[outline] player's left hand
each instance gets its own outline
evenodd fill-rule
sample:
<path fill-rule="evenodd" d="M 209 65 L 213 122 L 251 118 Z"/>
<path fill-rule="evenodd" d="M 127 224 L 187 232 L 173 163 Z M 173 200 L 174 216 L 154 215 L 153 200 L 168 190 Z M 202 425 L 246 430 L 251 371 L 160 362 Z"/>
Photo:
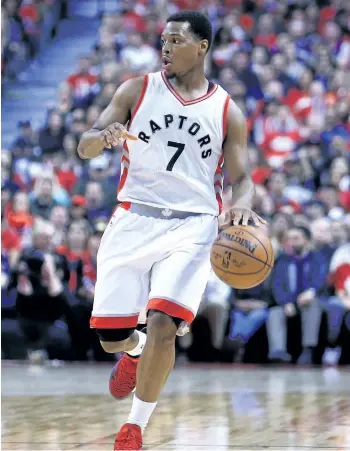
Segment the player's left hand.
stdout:
<path fill-rule="evenodd" d="M 223 223 L 219 226 L 223 228 L 228 227 L 231 225 L 239 225 L 240 223 L 244 226 L 248 225 L 248 220 L 252 220 L 255 226 L 259 226 L 262 224 L 267 224 L 267 222 L 253 211 L 251 209 L 242 207 L 233 207 L 225 214 Z"/>

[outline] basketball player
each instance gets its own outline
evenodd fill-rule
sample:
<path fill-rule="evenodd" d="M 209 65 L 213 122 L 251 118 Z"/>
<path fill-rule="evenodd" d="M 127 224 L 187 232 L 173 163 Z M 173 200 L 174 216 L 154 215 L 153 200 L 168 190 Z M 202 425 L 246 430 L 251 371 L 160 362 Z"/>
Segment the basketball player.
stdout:
<path fill-rule="evenodd" d="M 234 189 L 232 209 L 226 214 L 225 223 L 246 224 L 250 218 L 256 225 L 264 221 L 251 211 L 254 189 L 248 168 L 246 119 L 223 88 L 205 79 L 204 60 L 212 40 L 212 29 L 208 18 L 203 13 L 186 11 L 169 17 L 162 35 L 162 71 L 131 79 L 120 85 L 111 102 L 91 130 L 83 134 L 77 151 L 82 158 L 93 158 L 124 140 L 121 176 L 118 193 L 119 205 L 112 217 L 102 239 L 97 260 L 98 269 L 93 311 L 90 325 L 97 330 L 104 351 L 111 353 L 126 351 L 113 370 L 110 381 L 110 391 L 115 398 L 122 398 L 136 389 L 129 418 L 116 437 L 114 450 L 139 450 L 142 446 L 142 434 L 155 407 L 161 391 L 174 364 L 176 333 L 181 334 L 194 319 L 211 270 L 209 257 L 212 244 L 217 236 L 223 178 L 222 168 L 224 159 Z M 139 313 L 146 305 L 148 315 L 147 334 L 135 330 Z"/>

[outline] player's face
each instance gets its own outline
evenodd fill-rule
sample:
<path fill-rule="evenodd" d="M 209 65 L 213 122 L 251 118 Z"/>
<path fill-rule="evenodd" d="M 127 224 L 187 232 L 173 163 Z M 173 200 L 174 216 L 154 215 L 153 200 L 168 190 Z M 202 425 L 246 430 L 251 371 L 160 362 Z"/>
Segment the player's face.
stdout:
<path fill-rule="evenodd" d="M 187 22 L 169 22 L 166 26 L 161 36 L 162 46 L 162 67 L 166 74 L 170 78 L 178 74 L 184 74 L 202 61 L 205 56 L 208 46 L 208 40 L 198 40 L 193 34 L 190 29 L 190 24 Z"/>

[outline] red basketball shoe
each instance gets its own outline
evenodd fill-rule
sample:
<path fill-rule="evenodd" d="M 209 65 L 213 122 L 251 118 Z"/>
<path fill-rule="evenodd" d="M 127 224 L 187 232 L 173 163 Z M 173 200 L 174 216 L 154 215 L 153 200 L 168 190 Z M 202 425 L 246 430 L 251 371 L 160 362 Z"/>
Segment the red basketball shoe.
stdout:
<path fill-rule="evenodd" d="M 114 450 L 141 450 L 142 446 L 142 432 L 140 426 L 134 424 L 126 423 L 122 427 L 116 437 L 114 446 Z"/>
<path fill-rule="evenodd" d="M 118 399 L 121 399 L 127 396 L 135 389 L 136 385 L 136 374 L 137 366 L 139 361 L 139 357 L 135 358 L 130 356 L 125 352 L 122 357 L 115 365 L 111 374 L 109 382 L 109 390 L 112 396 Z"/>

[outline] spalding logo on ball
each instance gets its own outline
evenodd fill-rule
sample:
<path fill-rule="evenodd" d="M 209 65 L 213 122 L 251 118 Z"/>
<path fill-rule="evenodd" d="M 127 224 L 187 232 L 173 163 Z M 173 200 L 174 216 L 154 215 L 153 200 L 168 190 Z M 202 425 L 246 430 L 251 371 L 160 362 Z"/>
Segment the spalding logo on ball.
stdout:
<path fill-rule="evenodd" d="M 274 252 L 270 240 L 260 227 L 246 226 L 231 226 L 220 233 L 213 245 L 211 252 L 211 264 L 216 275 L 224 282 L 234 288 L 241 289 L 246 289 L 254 287 L 265 281 L 270 274 L 274 264 Z"/>

